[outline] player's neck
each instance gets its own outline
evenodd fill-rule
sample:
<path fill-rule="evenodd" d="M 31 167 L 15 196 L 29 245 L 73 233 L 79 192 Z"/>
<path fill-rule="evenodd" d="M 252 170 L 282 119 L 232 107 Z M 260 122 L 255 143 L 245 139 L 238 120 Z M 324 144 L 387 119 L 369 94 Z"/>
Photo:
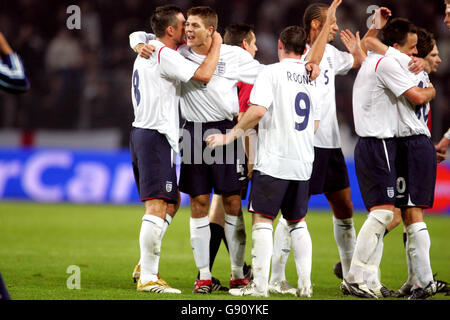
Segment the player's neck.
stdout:
<path fill-rule="evenodd" d="M 168 37 L 164 37 L 160 38 L 157 38 L 155 39 L 161 42 L 168 47 L 174 50 L 176 50 L 178 46 L 177 42 L 173 39 Z"/>
<path fill-rule="evenodd" d="M 201 55 L 207 55 L 210 49 L 212 42 L 211 38 L 208 38 L 202 45 L 198 46 L 192 48 L 195 53 Z"/>
<path fill-rule="evenodd" d="M 281 52 L 279 58 L 280 62 L 281 61 L 285 59 L 295 59 L 299 60 L 301 59 L 301 55 L 296 54 L 292 52 L 287 53 L 285 52 Z"/>

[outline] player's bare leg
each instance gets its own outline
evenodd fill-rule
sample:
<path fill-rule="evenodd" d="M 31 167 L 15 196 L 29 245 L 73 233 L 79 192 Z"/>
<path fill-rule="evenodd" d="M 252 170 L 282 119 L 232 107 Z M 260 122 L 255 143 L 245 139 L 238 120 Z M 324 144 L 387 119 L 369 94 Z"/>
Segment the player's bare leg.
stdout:
<path fill-rule="evenodd" d="M 226 238 L 228 245 L 231 264 L 231 273 L 230 288 L 237 288 L 242 287 L 248 284 L 249 280 L 244 277 L 244 269 L 243 271 L 245 256 L 246 236 L 245 229 L 245 225 L 241 205 L 241 200 L 240 189 L 239 192 L 224 194 L 222 196 L 225 213 L 225 227 L 224 229 Z"/>

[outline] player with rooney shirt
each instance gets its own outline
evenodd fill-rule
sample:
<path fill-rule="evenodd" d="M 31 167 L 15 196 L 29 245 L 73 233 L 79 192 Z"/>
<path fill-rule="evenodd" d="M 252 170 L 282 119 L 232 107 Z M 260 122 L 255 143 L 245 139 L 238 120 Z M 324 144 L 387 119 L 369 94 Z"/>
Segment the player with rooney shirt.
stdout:
<path fill-rule="evenodd" d="M 316 82 L 322 95 L 320 100 L 322 113 L 320 126 L 314 138 L 315 159 L 310 182 L 310 195 L 325 194 L 333 213 L 334 234 L 340 257 L 343 273 L 347 273 L 353 253 L 356 237 L 353 222 L 353 208 L 350 187 L 347 170 L 341 147 L 341 142 L 336 111 L 335 77 L 339 75 L 345 75 L 353 68 L 358 68 L 366 56 L 357 43 L 357 39 L 353 38 L 352 46 L 348 46 L 349 52 L 340 51 L 331 44 L 334 39 L 339 28 L 336 22 L 329 31 L 326 48 L 320 63 L 321 73 Z M 296 290 L 286 281 L 285 272 L 285 267 L 290 251 L 290 239 L 286 221 L 280 217 L 275 233 L 274 251 L 272 259 L 272 270 L 269 289 L 274 293 L 288 293 L 295 294 Z M 303 25 L 307 33 L 308 38 L 305 52 L 302 57 L 307 59 L 311 46 L 316 40 L 324 24 L 329 6 L 322 3 L 315 3 L 308 6 L 303 15 Z"/>
<path fill-rule="evenodd" d="M 315 81 L 310 81 L 304 63 L 300 59 L 305 47 L 307 35 L 302 27 L 293 26 L 285 29 L 280 35 L 278 46 L 279 63 L 268 66 L 258 77 L 250 97 L 251 106 L 234 129 L 225 135 L 213 135 L 207 138 L 208 145 L 213 148 L 229 143 L 243 135 L 245 131 L 258 124 L 258 142 L 248 210 L 253 213 L 252 244 L 252 263 L 254 279 L 247 287 L 239 289 L 231 289 L 230 294 L 240 296 L 246 295 L 259 296 L 268 296 L 270 264 L 274 242 L 272 238 L 272 223 L 281 208 L 283 216 L 288 223 L 297 269 L 298 279 L 297 296 L 312 297 L 311 273 L 312 257 L 312 247 L 311 240 L 304 217 L 307 211 L 309 184 L 314 158 L 313 138 L 320 118 L 320 105 L 318 101 L 320 94 L 317 90 Z M 335 11 L 341 1 L 333 1 L 328 12 L 324 27 L 312 49 L 319 56 L 318 63 L 323 54 L 330 28 L 335 22 Z"/>
<path fill-rule="evenodd" d="M 215 35 L 206 58 L 201 66 L 186 60 L 175 49 L 184 40 L 184 28 L 185 18 L 180 8 L 170 5 L 157 8 L 151 18 L 151 24 L 157 38 L 149 43 L 157 49 L 148 59 L 138 56 L 135 61 L 133 69 L 131 92 L 135 118 L 133 122 L 130 137 L 130 148 L 134 175 L 140 198 L 145 203 L 145 214 L 142 219 L 139 241 L 140 245 L 140 272 L 136 290 L 157 293 L 182 293 L 177 289 L 171 288 L 164 280 L 160 279 L 158 270 L 162 238 L 167 227 L 165 221 L 169 206 L 178 206 L 179 198 L 176 173 L 172 154 L 179 151 L 178 141 L 179 135 L 178 107 L 181 87 L 180 83 L 193 79 L 206 84 L 210 79 L 217 65 L 222 39 L 219 33 Z"/>

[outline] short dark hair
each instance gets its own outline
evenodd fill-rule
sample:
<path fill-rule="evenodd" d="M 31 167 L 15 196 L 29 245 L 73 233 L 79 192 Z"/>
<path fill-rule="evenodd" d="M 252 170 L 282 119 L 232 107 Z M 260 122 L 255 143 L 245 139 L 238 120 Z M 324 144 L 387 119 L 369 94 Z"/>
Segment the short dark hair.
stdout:
<path fill-rule="evenodd" d="M 432 51 L 436 42 L 434 38 L 434 35 L 423 28 L 417 28 L 417 34 L 418 38 L 417 49 L 418 52 L 417 57 L 424 58 Z"/>
<path fill-rule="evenodd" d="M 316 19 L 323 23 L 322 18 L 322 16 L 323 10 L 327 10 L 329 6 L 327 4 L 321 3 L 313 3 L 308 6 L 305 10 L 303 17 L 303 26 L 306 33 L 308 37 L 311 29 L 311 24 L 312 20 Z"/>
<path fill-rule="evenodd" d="M 305 49 L 307 36 L 306 32 L 303 27 L 297 26 L 289 26 L 284 29 L 281 33 L 279 39 L 283 43 L 285 51 L 289 53 L 291 52 L 297 54 L 302 55 Z"/>
<path fill-rule="evenodd" d="M 150 19 L 150 23 L 153 31 L 157 38 L 164 37 L 167 27 L 171 26 L 176 28 L 178 22 L 176 17 L 179 13 L 183 13 L 180 7 L 173 5 L 166 5 L 164 6 L 160 6 L 156 8 L 153 14 Z"/>
<path fill-rule="evenodd" d="M 382 34 L 381 38 L 382 42 L 388 46 L 393 46 L 396 42 L 400 45 L 404 45 L 407 40 L 408 33 L 417 33 L 417 28 L 412 22 L 407 19 L 403 18 L 394 18 L 387 23 L 382 30 Z"/>
<path fill-rule="evenodd" d="M 253 37 L 254 29 L 255 28 L 251 25 L 243 23 L 232 23 L 226 28 L 224 36 L 224 43 L 229 45 L 240 46 L 243 40 L 247 40 L 247 42 L 251 42 Z"/>
<path fill-rule="evenodd" d="M 188 10 L 187 15 L 188 17 L 192 15 L 198 16 L 202 19 L 204 23 L 206 28 L 210 27 L 211 26 L 216 30 L 217 30 L 218 24 L 218 16 L 215 10 L 210 7 L 206 6 L 196 6 L 198 7 L 193 7 Z"/>

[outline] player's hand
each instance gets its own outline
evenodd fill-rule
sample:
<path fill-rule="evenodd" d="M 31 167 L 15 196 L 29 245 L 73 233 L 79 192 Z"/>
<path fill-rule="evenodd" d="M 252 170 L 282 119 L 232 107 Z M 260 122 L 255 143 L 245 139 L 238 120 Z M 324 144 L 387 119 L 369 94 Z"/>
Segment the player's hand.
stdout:
<path fill-rule="evenodd" d="M 251 180 L 252 179 L 252 175 L 254 166 L 254 164 L 248 163 L 248 172 L 247 176 L 248 180 Z"/>
<path fill-rule="evenodd" d="M 412 58 L 408 66 L 409 66 L 409 69 L 412 73 L 417 74 L 424 70 L 425 62 L 424 64 L 424 59 L 416 57 L 412 57 Z"/>
<path fill-rule="evenodd" d="M 328 23 L 332 25 L 337 22 L 336 16 L 336 12 L 337 8 L 342 2 L 342 0 L 333 0 L 333 1 L 328 9 L 326 21 L 326 23 Z"/>
<path fill-rule="evenodd" d="M 13 53 L 13 51 L 3 34 L 4 33 L 0 32 L 0 53 L 5 55 Z"/>
<path fill-rule="evenodd" d="M 382 29 L 386 24 L 389 18 L 392 14 L 391 10 L 385 7 L 380 7 L 379 9 L 375 10 L 375 12 L 374 16 L 372 20 L 372 27 L 378 30 Z"/>
<path fill-rule="evenodd" d="M 141 57 L 148 59 L 151 55 L 156 49 L 153 45 L 140 43 L 141 44 L 136 45 L 135 50 Z"/>
<path fill-rule="evenodd" d="M 219 146 L 223 146 L 223 145 L 227 144 L 227 142 L 226 135 L 222 134 L 214 134 L 208 136 L 205 141 L 206 141 L 207 147 L 213 149 Z"/>
<path fill-rule="evenodd" d="M 212 34 L 212 40 L 214 44 L 221 44 L 223 43 L 223 39 L 220 33 L 216 31 Z"/>
<path fill-rule="evenodd" d="M 437 151 L 436 154 L 437 158 L 437 162 L 438 164 L 445 160 L 446 159 L 446 155 L 445 151 L 444 153 Z"/>
<path fill-rule="evenodd" d="M 340 36 L 341 40 L 347 48 L 348 52 L 354 55 L 360 50 L 361 50 L 361 41 L 359 31 L 356 32 L 356 37 L 351 31 L 347 29 L 341 31 Z"/>
<path fill-rule="evenodd" d="M 320 74 L 320 69 L 319 65 L 318 65 L 314 63 L 307 63 L 305 67 L 309 74 L 309 80 L 312 81 L 316 79 Z"/>

